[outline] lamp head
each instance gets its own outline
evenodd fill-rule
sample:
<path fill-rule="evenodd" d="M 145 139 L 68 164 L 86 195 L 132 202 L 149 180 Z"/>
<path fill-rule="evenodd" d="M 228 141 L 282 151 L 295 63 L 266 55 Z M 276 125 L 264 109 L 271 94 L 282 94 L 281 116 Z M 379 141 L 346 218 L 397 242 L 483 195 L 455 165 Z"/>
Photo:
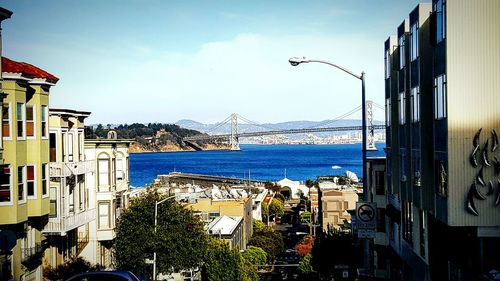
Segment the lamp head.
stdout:
<path fill-rule="evenodd" d="M 293 57 L 289 59 L 289 63 L 293 66 L 296 66 L 302 63 L 307 63 L 310 61 L 305 58 L 306 57 L 301 58 L 297 57 Z"/>

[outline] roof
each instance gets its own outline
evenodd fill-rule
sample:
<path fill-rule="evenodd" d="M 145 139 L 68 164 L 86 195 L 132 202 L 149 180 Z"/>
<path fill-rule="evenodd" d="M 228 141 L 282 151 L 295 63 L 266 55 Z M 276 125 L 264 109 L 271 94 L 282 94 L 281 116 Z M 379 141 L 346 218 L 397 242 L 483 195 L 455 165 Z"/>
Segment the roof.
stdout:
<path fill-rule="evenodd" d="M 33 65 L 24 62 L 20 62 L 14 61 L 5 57 L 2 57 L 2 72 L 11 73 L 17 73 L 36 78 L 47 79 L 53 82 L 58 82 L 59 78 Z"/>
<path fill-rule="evenodd" d="M 285 178 L 277 182 L 279 185 L 283 187 L 287 186 L 291 187 L 289 186 L 295 186 L 300 185 L 300 182 L 298 181 L 293 181 L 287 178 Z"/>
<path fill-rule="evenodd" d="M 64 109 L 50 108 L 49 111 L 49 115 L 59 115 L 61 116 L 66 115 L 71 116 L 88 117 L 91 113 L 92 112 L 80 111 L 69 109 Z"/>
<path fill-rule="evenodd" d="M 231 235 L 242 220 L 242 216 L 236 216 L 230 217 L 225 215 L 217 218 L 208 225 L 208 230 L 210 234 Z"/>

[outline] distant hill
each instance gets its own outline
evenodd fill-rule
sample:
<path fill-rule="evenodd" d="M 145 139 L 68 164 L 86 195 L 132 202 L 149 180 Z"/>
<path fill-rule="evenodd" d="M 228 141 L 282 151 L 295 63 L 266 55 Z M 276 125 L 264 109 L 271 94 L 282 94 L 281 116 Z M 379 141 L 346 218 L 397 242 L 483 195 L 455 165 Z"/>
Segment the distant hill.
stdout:
<path fill-rule="evenodd" d="M 85 135 L 86 139 L 101 139 L 106 138 L 109 131 L 112 130 L 116 131 L 118 139 L 134 139 L 129 152 L 146 152 L 169 151 L 191 150 L 192 149 L 181 140 L 185 137 L 202 134 L 198 130 L 187 129 L 175 124 L 169 124 L 153 123 L 145 124 L 136 123 L 128 125 L 129 124 L 122 125 L 104 126 L 100 124 L 91 126 L 85 128 Z M 217 149 L 219 147 L 207 142 L 198 144 L 207 149 Z"/>

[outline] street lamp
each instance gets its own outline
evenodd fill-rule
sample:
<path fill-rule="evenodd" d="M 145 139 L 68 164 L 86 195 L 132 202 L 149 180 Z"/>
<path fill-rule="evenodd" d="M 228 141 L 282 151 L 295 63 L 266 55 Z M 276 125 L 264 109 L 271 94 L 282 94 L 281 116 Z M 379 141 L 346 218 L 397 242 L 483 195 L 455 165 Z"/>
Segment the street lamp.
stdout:
<path fill-rule="evenodd" d="M 157 227 L 158 204 L 159 205 L 163 203 L 167 200 L 170 199 L 175 198 L 175 195 L 164 198 L 160 201 L 155 201 L 155 205 L 154 222 L 154 232 L 156 237 Z M 156 277 L 156 248 L 153 254 L 153 280 L 157 280 Z"/>
<path fill-rule="evenodd" d="M 304 57 L 301 58 L 297 57 L 293 57 L 289 59 L 289 63 L 293 66 L 296 66 L 302 63 L 307 63 L 311 62 L 320 63 L 326 64 L 332 66 L 341 70 L 360 80 L 362 84 L 362 91 L 361 95 L 362 99 L 362 167 L 363 189 L 363 199 L 366 203 L 369 199 L 368 196 L 367 183 L 366 162 L 367 152 L 366 148 L 367 144 L 366 125 L 366 118 L 365 85 L 365 73 L 361 71 L 361 75 L 356 74 L 347 69 L 328 61 L 311 59 L 307 59 Z M 364 262 L 366 267 L 368 270 L 368 248 L 369 244 L 366 238 L 364 244 L 365 258 Z"/>

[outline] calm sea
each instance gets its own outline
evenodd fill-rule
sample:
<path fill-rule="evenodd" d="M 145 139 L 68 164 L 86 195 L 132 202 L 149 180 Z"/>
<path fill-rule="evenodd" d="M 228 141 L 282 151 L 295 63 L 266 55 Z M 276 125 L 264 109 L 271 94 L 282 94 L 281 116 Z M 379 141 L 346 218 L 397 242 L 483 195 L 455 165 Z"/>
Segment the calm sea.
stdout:
<path fill-rule="evenodd" d="M 343 175 L 348 170 L 354 172 L 361 178 L 361 144 L 340 144 L 336 145 L 241 145 L 241 151 L 234 152 L 230 151 L 171 152 L 147 153 L 130 155 L 130 175 L 131 185 L 136 187 L 150 184 L 159 174 L 167 174 L 172 171 L 231 177 L 248 178 L 250 173 L 251 179 L 278 181 L 286 177 L 293 180 L 305 181 L 307 179 L 314 179 L 318 176 L 327 175 Z M 377 146 L 379 150 L 375 152 L 368 152 L 368 156 L 384 156 L 383 148 L 385 144 L 379 142 Z M 333 170 L 332 166 L 341 167 Z"/>

